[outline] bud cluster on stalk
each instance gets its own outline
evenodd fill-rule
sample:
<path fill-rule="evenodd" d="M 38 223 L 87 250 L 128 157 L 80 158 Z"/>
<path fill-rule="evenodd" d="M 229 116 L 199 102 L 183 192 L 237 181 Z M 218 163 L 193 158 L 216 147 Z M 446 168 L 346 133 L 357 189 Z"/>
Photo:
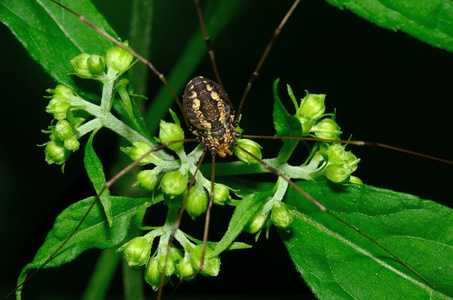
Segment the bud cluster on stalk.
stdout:
<path fill-rule="evenodd" d="M 153 231 L 142 236 L 137 237 L 122 245 L 117 251 L 122 253 L 129 266 L 135 269 L 145 268 L 144 277 L 146 282 L 151 285 L 154 290 L 158 289 L 160 285 L 162 275 L 165 271 L 164 285 L 168 282 L 172 275 L 176 276 L 181 280 L 193 280 L 196 276 L 198 272 L 205 276 L 217 276 L 220 270 L 220 260 L 219 256 L 211 257 L 212 252 L 210 248 L 206 248 L 205 257 L 203 264 L 203 268 L 200 272 L 201 259 L 203 247 L 202 244 L 195 245 L 190 242 L 182 243 L 183 249 L 181 250 L 174 246 L 168 247 L 168 242 L 161 241 L 153 253 L 152 246 L 154 238 Z"/>
<path fill-rule="evenodd" d="M 56 121 L 56 124 L 48 126 L 48 130 L 43 130 L 43 132 L 49 134 L 49 141 L 45 145 L 45 158 L 48 164 L 53 164 L 64 165 L 70 154 L 79 149 L 79 135 L 77 128 L 86 120 L 82 117 L 75 117 L 70 109 L 72 103 L 73 97 L 76 97 L 72 90 L 62 85 L 58 85 L 55 89 L 51 90 L 49 88 L 48 92 L 52 93 L 53 95 L 46 109 L 47 112 L 53 115 Z"/>
<path fill-rule="evenodd" d="M 295 117 L 299 120 L 302 130 L 302 136 L 311 136 L 315 138 L 329 140 L 339 140 L 342 132 L 340 127 L 335 120 L 335 114 L 325 114 L 325 94 L 311 94 L 307 91 L 305 96 L 298 105 L 290 86 L 288 84 L 288 91 L 296 107 L 296 112 Z M 318 179 L 322 176 L 334 182 L 340 183 L 352 181 L 359 183 L 361 180 L 355 177 L 351 180 L 351 174 L 356 170 L 360 160 L 350 151 L 345 150 L 346 145 L 329 142 L 320 142 L 315 146 L 316 151 L 312 155 L 310 163 L 318 163 L 320 167 L 313 171 L 311 175 L 312 179 Z"/>
<path fill-rule="evenodd" d="M 247 232 L 252 234 L 259 233 L 262 229 L 267 228 L 272 224 L 278 228 L 283 230 L 287 230 L 292 223 L 294 219 L 294 211 L 289 208 L 286 204 L 274 198 L 270 198 L 268 202 L 263 204 L 259 210 L 254 214 L 247 224 L 244 230 Z"/>
<path fill-rule="evenodd" d="M 55 125 L 51 125 L 45 133 L 49 134 L 49 140 L 45 145 L 45 155 L 46 161 L 50 164 L 64 165 L 71 153 L 79 149 L 79 141 L 80 135 L 77 130 L 87 119 L 85 110 L 87 108 L 80 104 L 83 100 L 71 89 L 62 85 L 57 85 L 55 89 L 49 89 L 48 92 L 52 94 L 51 99 L 46 108 L 46 112 L 52 115 L 57 122 Z M 106 57 L 98 55 L 80 54 L 71 60 L 71 65 L 74 71 L 74 75 L 84 79 L 91 79 L 100 81 L 105 85 L 109 84 L 113 89 L 113 84 L 118 77 L 129 69 L 132 63 L 133 57 L 131 54 L 119 47 L 113 47 L 107 50 Z M 107 105 L 108 110 L 112 106 Z M 112 94 L 110 90 L 109 95 Z"/>

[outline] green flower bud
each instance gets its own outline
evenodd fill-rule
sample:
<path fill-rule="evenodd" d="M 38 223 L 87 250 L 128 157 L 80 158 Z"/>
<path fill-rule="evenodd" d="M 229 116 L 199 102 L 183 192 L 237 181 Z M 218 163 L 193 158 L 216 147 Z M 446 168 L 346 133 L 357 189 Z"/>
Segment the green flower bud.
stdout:
<path fill-rule="evenodd" d="M 176 270 L 176 266 L 182 259 L 182 257 L 179 251 L 172 247 L 169 253 L 167 258 L 165 254 L 158 255 L 157 257 L 159 264 L 159 269 L 160 273 L 162 273 L 165 266 L 165 273 L 168 277 L 174 274 Z"/>
<path fill-rule="evenodd" d="M 106 63 L 108 67 L 118 73 L 118 75 L 122 74 L 123 73 L 129 69 L 131 64 L 133 60 L 133 55 L 128 52 L 120 47 L 116 46 L 107 50 L 106 57 Z M 123 44 L 128 47 L 128 43 L 126 42 Z"/>
<path fill-rule="evenodd" d="M 191 189 L 187 198 L 186 204 L 185 208 L 188 213 L 192 219 L 194 219 L 205 212 L 207 208 L 208 200 L 207 192 L 203 186 L 198 184 Z"/>
<path fill-rule="evenodd" d="M 79 141 L 78 141 L 76 136 L 74 136 L 68 139 L 64 140 L 64 148 L 68 150 L 73 152 L 79 149 L 80 145 Z"/>
<path fill-rule="evenodd" d="M 146 170 L 139 172 L 137 175 L 137 180 L 134 184 L 134 186 L 138 185 L 144 189 L 149 191 L 153 191 L 155 187 L 159 177 L 160 171 L 152 170 Z"/>
<path fill-rule="evenodd" d="M 336 163 L 332 164 L 330 164 L 326 167 L 325 172 L 326 177 L 333 182 L 335 182 L 340 183 L 345 181 L 351 174 L 353 172 L 350 167 L 346 164 Z"/>
<path fill-rule="evenodd" d="M 153 290 L 157 291 L 160 285 L 161 277 L 162 273 L 159 269 L 159 264 L 158 259 L 155 257 L 149 260 L 147 265 L 145 271 L 144 277 L 146 282 L 152 286 Z M 169 277 L 165 275 L 164 286 L 168 281 Z"/>
<path fill-rule="evenodd" d="M 325 105 L 324 103 L 326 95 L 322 94 L 309 94 L 307 90 L 307 95 L 301 100 L 301 104 L 296 115 L 301 115 L 310 120 L 314 121 L 320 118 L 324 113 L 325 109 Z"/>
<path fill-rule="evenodd" d="M 256 156 L 260 159 L 262 158 L 262 154 L 260 149 L 262 148 L 258 143 L 252 140 L 248 139 L 240 139 L 238 140 L 237 141 L 239 146 L 250 152 Z M 234 147 L 233 151 L 238 158 L 245 163 L 249 164 L 252 163 L 258 163 L 255 159 L 248 154 L 237 147 Z"/>
<path fill-rule="evenodd" d="M 54 163 L 60 165 L 64 164 L 68 158 L 71 152 L 64 148 L 63 142 L 62 142 L 58 140 L 51 140 L 46 144 L 45 151 L 45 158 L 47 163 L 50 164 Z"/>
<path fill-rule="evenodd" d="M 92 75 L 92 76 L 97 77 L 103 75 L 105 72 L 105 67 L 106 61 L 104 57 L 97 55 L 92 55 L 88 58 L 87 63 L 89 71 Z"/>
<path fill-rule="evenodd" d="M 62 141 L 63 141 L 70 138 L 75 134 L 76 134 L 75 130 L 72 124 L 66 120 L 59 120 L 55 126 L 55 132 L 56 138 L 57 138 Z"/>
<path fill-rule="evenodd" d="M 171 199 L 178 195 L 182 194 L 186 189 L 187 187 L 187 174 L 183 174 L 180 170 L 175 170 L 177 171 L 172 171 L 165 174 L 164 175 L 161 182 L 161 188 L 164 193 L 168 195 Z"/>
<path fill-rule="evenodd" d="M 272 208 L 271 215 L 271 219 L 274 225 L 280 228 L 284 229 L 290 226 L 292 223 L 294 219 L 294 213 L 291 209 L 290 211 L 285 204 L 279 201 L 277 201 Z"/>
<path fill-rule="evenodd" d="M 74 95 L 72 89 L 69 88 L 63 85 L 57 85 L 55 89 L 48 89 L 47 92 L 51 93 L 55 96 L 53 97 L 62 97 L 68 99 L 68 100 Z"/>
<path fill-rule="evenodd" d="M 159 127 L 160 127 L 159 135 L 160 143 L 164 143 L 172 141 L 180 140 L 184 139 L 184 133 L 182 129 L 178 124 L 167 122 L 161 120 Z M 183 146 L 183 143 L 175 143 L 177 144 L 172 144 L 168 146 L 168 148 L 174 151 L 179 150 L 181 150 Z"/>
<path fill-rule="evenodd" d="M 67 110 L 68 110 L 71 105 L 67 100 L 66 102 L 66 98 L 61 96 L 54 96 L 49 102 L 49 103 L 46 108 L 46 112 L 53 115 L 54 118 L 58 120 L 66 119 Z"/>
<path fill-rule="evenodd" d="M 88 79 L 94 78 L 90 71 L 88 65 L 88 60 L 91 56 L 88 54 L 83 53 L 75 57 L 71 60 L 71 64 L 74 70 L 76 75 L 81 78 Z"/>
<path fill-rule="evenodd" d="M 261 230 L 266 222 L 268 217 L 269 211 L 265 212 L 264 211 L 264 205 L 249 221 L 247 225 L 244 227 L 244 231 L 245 231 L 251 234 L 254 234 Z"/>
<path fill-rule="evenodd" d="M 210 257 L 211 250 L 207 247 L 205 252 L 203 268 L 200 273 L 205 276 L 217 276 L 220 270 L 220 259 L 218 256 L 214 257 Z M 199 270 L 201 263 L 201 258 L 203 246 L 202 244 L 198 244 L 190 253 L 190 257 L 193 267 L 197 270 Z"/>
<path fill-rule="evenodd" d="M 225 185 L 217 183 L 215 183 L 214 188 L 214 196 L 213 203 L 217 205 L 224 205 L 225 202 L 229 199 L 230 199 L 229 190 L 229 188 Z"/>
<path fill-rule="evenodd" d="M 142 157 L 143 155 L 152 149 L 150 145 L 149 145 L 145 142 L 142 141 L 138 142 L 134 142 L 132 147 L 121 147 L 120 149 L 125 153 L 133 160 L 135 161 Z M 142 160 L 139 164 L 140 165 L 154 164 L 158 164 L 160 160 L 154 153 L 151 153 Z"/>
<path fill-rule="evenodd" d="M 346 151 L 344 146 L 340 144 L 329 144 L 327 150 L 324 150 L 328 157 L 328 162 L 331 163 L 342 163 L 353 164 L 357 162 L 357 157 L 350 151 Z"/>
<path fill-rule="evenodd" d="M 137 267 L 145 265 L 149 260 L 151 252 L 151 245 L 148 240 L 144 237 L 136 237 L 118 249 L 117 252 L 122 251 L 125 259 L 130 267 Z"/>
<path fill-rule="evenodd" d="M 315 133 L 316 136 L 321 139 L 327 139 L 334 140 L 339 139 L 341 133 L 339 125 L 333 120 L 329 118 L 324 118 L 326 119 L 323 119 L 317 123 L 311 128 L 311 132 Z"/>
<path fill-rule="evenodd" d="M 177 274 L 180 280 L 191 280 L 195 278 L 196 271 L 191 262 L 191 261 L 188 256 L 184 256 L 183 260 L 177 265 Z"/>

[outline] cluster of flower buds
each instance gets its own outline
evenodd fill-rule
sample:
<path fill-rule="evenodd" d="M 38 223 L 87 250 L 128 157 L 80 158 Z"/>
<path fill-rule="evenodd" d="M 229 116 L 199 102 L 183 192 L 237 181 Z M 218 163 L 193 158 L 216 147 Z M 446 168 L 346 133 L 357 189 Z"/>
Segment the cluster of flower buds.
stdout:
<path fill-rule="evenodd" d="M 204 258 L 203 267 L 201 271 L 200 270 L 202 250 L 203 248 L 202 244 L 195 246 L 188 246 L 184 251 L 184 256 L 178 248 L 171 247 L 167 256 L 167 247 L 161 251 L 157 250 L 157 254 L 148 260 L 146 267 L 144 276 L 147 283 L 151 285 L 154 290 L 158 290 L 161 280 L 162 275 L 165 270 L 165 275 L 164 284 L 166 284 L 172 275 L 176 275 L 181 280 L 193 280 L 196 276 L 199 273 L 205 276 L 217 276 L 220 270 L 220 260 L 219 256 L 213 257 L 210 256 L 211 250 L 207 247 Z"/>
<path fill-rule="evenodd" d="M 330 139 L 332 140 L 339 139 L 341 133 L 340 128 L 333 118 L 330 118 L 331 114 L 325 114 L 325 99 L 326 95 L 322 94 L 311 94 L 307 92 L 306 96 L 302 99 L 299 107 L 296 107 L 297 111 L 295 116 L 301 124 L 302 128 L 302 136 L 306 136 L 313 133 L 317 138 L 324 139 Z"/>
<path fill-rule="evenodd" d="M 256 233 L 263 229 L 263 228 L 268 227 L 272 224 L 281 229 L 285 230 L 289 228 L 292 223 L 294 219 L 294 211 L 289 208 L 286 204 L 278 200 L 272 198 L 259 209 L 250 220 L 244 230 L 252 234 Z"/>
<path fill-rule="evenodd" d="M 77 104 L 78 96 L 69 88 L 59 84 L 55 89 L 47 91 L 52 94 L 51 99 L 45 110 L 57 121 L 56 125 L 49 126 L 49 130 L 43 131 L 49 134 L 49 142 L 46 143 L 45 152 L 46 161 L 50 164 L 55 163 L 63 166 L 70 154 L 78 149 L 80 145 L 78 141 L 79 135 L 77 129 L 85 120 L 85 118 L 77 117 L 73 115 L 76 110 L 85 110 Z M 105 84 L 108 81 L 113 82 L 122 74 L 130 68 L 133 59 L 132 55 L 120 47 L 112 47 L 107 51 L 106 58 L 98 55 L 80 54 L 71 60 L 71 64 L 74 70 L 74 74 L 81 78 L 99 80 Z"/>
<path fill-rule="evenodd" d="M 303 136 L 310 135 L 320 139 L 331 140 L 336 140 L 340 139 L 341 132 L 340 127 L 336 122 L 332 114 L 325 114 L 325 99 L 326 95 L 320 94 L 311 94 L 307 92 L 306 96 L 302 99 L 299 108 L 295 103 L 297 111 L 295 117 L 300 121 L 302 128 Z M 318 152 L 312 159 L 324 162 L 323 167 L 312 175 L 314 179 L 320 176 L 324 176 L 331 181 L 339 183 L 346 182 L 351 180 L 351 174 L 355 171 L 360 160 L 351 152 L 345 150 L 346 145 L 342 145 L 333 143 L 320 143 Z M 355 182 L 360 182 L 359 178 L 354 177 Z M 292 94 L 291 88 L 288 86 L 291 96 Z"/>
<path fill-rule="evenodd" d="M 156 156 L 150 145 L 144 142 L 134 142 L 132 147 L 121 148 L 121 150 L 129 156 L 133 160 L 142 159 L 139 164 L 142 165 L 147 165 L 152 164 L 156 166 L 153 170 L 145 170 L 138 173 L 136 185 L 138 185 L 148 191 L 153 191 L 156 187 L 159 180 L 161 178 L 159 188 L 171 199 L 183 194 L 187 188 L 188 179 L 187 168 L 182 167 L 177 170 L 173 170 L 169 171 L 165 170 L 165 162 Z M 159 136 L 158 140 L 163 143 L 184 139 L 184 134 L 182 128 L 178 124 L 162 121 L 161 120 L 160 127 Z M 177 152 L 184 150 L 183 149 L 183 143 L 174 143 L 167 147 Z M 147 153 L 149 153 L 144 159 L 143 156 Z"/>
<path fill-rule="evenodd" d="M 116 78 L 128 70 L 131 66 L 133 59 L 133 55 L 118 46 L 116 46 L 107 50 L 106 57 L 95 54 L 91 55 L 83 53 L 77 56 L 71 60 L 71 64 L 74 70 L 74 74 L 83 79 L 93 79 L 101 81 L 105 80 L 107 75 Z M 123 44 L 128 48 L 128 43 L 126 42 Z"/>
<path fill-rule="evenodd" d="M 345 151 L 346 145 L 334 144 L 329 146 L 325 153 L 327 154 L 328 158 L 328 163 L 325 169 L 324 168 L 325 175 L 328 179 L 334 182 L 345 182 L 357 168 L 358 164 L 360 160 L 350 151 Z"/>
<path fill-rule="evenodd" d="M 187 166 L 181 165 L 179 169 L 175 170 L 167 170 L 165 166 L 166 162 L 157 157 L 152 151 L 152 147 L 144 142 L 134 142 L 133 146 L 120 149 L 125 153 L 133 160 L 137 160 L 142 158 L 140 165 L 147 165 L 152 164 L 156 166 L 151 170 L 145 170 L 138 173 L 135 185 L 137 185 L 148 191 L 153 191 L 157 186 L 167 197 L 167 199 L 179 199 L 184 196 L 187 189 L 188 179 L 188 175 Z M 187 196 L 185 209 L 193 219 L 206 212 L 211 187 L 209 182 L 196 182 Z M 159 137 L 156 139 L 163 144 L 184 139 L 184 133 L 180 125 L 176 123 L 161 121 L 160 126 Z M 214 187 L 214 193 L 213 204 L 222 205 L 230 198 L 229 193 L 229 188 L 224 185 L 216 183 Z M 167 147 L 179 155 L 183 155 L 183 143 L 171 143 Z M 147 152 L 151 152 L 144 159 L 143 157 Z M 243 156 L 250 156 L 243 152 Z M 252 152 L 257 152 L 247 148 Z M 260 153 L 255 153 L 261 157 Z M 257 149 L 260 149 L 258 144 Z"/>
<path fill-rule="evenodd" d="M 79 117 L 77 118 L 73 116 L 70 109 L 72 102 L 72 98 L 75 96 L 72 90 L 59 84 L 54 90 L 47 90 L 53 95 L 46 109 L 48 113 L 52 114 L 57 121 L 56 125 L 51 125 L 48 130 L 42 131 L 49 134 L 49 142 L 46 143 L 45 152 L 46 161 L 50 164 L 54 163 L 62 166 L 66 161 L 71 153 L 79 149 L 79 147 L 77 127 L 84 122 L 84 118 Z"/>
<path fill-rule="evenodd" d="M 199 273 L 205 276 L 217 276 L 220 270 L 220 259 L 218 256 L 214 257 L 210 257 L 211 250 L 207 247 L 203 263 L 203 269 L 200 271 L 203 244 L 195 245 L 187 243 L 182 251 L 173 246 L 168 249 L 167 243 L 160 243 L 154 254 L 151 254 L 153 238 L 150 238 L 150 234 L 146 234 L 145 236 L 137 237 L 128 242 L 119 248 L 116 252 L 123 252 L 123 256 L 131 267 L 136 269 L 145 267 L 144 277 L 147 283 L 151 285 L 154 290 L 158 289 L 160 285 L 162 275 L 165 271 L 164 285 L 169 280 L 172 275 L 176 275 L 181 280 L 192 280 Z"/>

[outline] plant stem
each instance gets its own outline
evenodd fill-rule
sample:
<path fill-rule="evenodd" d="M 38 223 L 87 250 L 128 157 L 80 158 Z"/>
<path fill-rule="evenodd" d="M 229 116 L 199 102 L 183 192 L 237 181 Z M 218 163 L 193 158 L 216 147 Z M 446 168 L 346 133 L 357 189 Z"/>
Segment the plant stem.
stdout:
<path fill-rule="evenodd" d="M 86 300 L 105 299 L 107 291 L 109 287 L 111 280 L 118 265 L 120 259 L 120 255 L 116 253 L 116 249 L 105 249 L 101 254 L 98 260 L 93 273 L 88 284 L 82 299 Z"/>

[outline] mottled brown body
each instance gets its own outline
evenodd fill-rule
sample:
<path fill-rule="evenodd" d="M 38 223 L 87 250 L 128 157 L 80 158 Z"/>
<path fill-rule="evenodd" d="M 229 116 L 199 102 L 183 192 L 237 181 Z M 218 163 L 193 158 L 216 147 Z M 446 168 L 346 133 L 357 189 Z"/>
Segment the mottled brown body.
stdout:
<path fill-rule="evenodd" d="M 209 150 L 213 155 L 218 153 L 222 158 L 228 154 L 232 154 L 228 147 L 237 145 L 235 138 L 239 134 L 235 132 L 236 125 L 234 121 L 234 114 L 231 109 L 221 88 L 217 83 L 201 76 L 199 76 L 190 80 L 186 87 L 183 98 L 183 107 L 189 123 L 191 132 L 197 136 L 200 142 L 205 145 L 205 150 Z"/>

